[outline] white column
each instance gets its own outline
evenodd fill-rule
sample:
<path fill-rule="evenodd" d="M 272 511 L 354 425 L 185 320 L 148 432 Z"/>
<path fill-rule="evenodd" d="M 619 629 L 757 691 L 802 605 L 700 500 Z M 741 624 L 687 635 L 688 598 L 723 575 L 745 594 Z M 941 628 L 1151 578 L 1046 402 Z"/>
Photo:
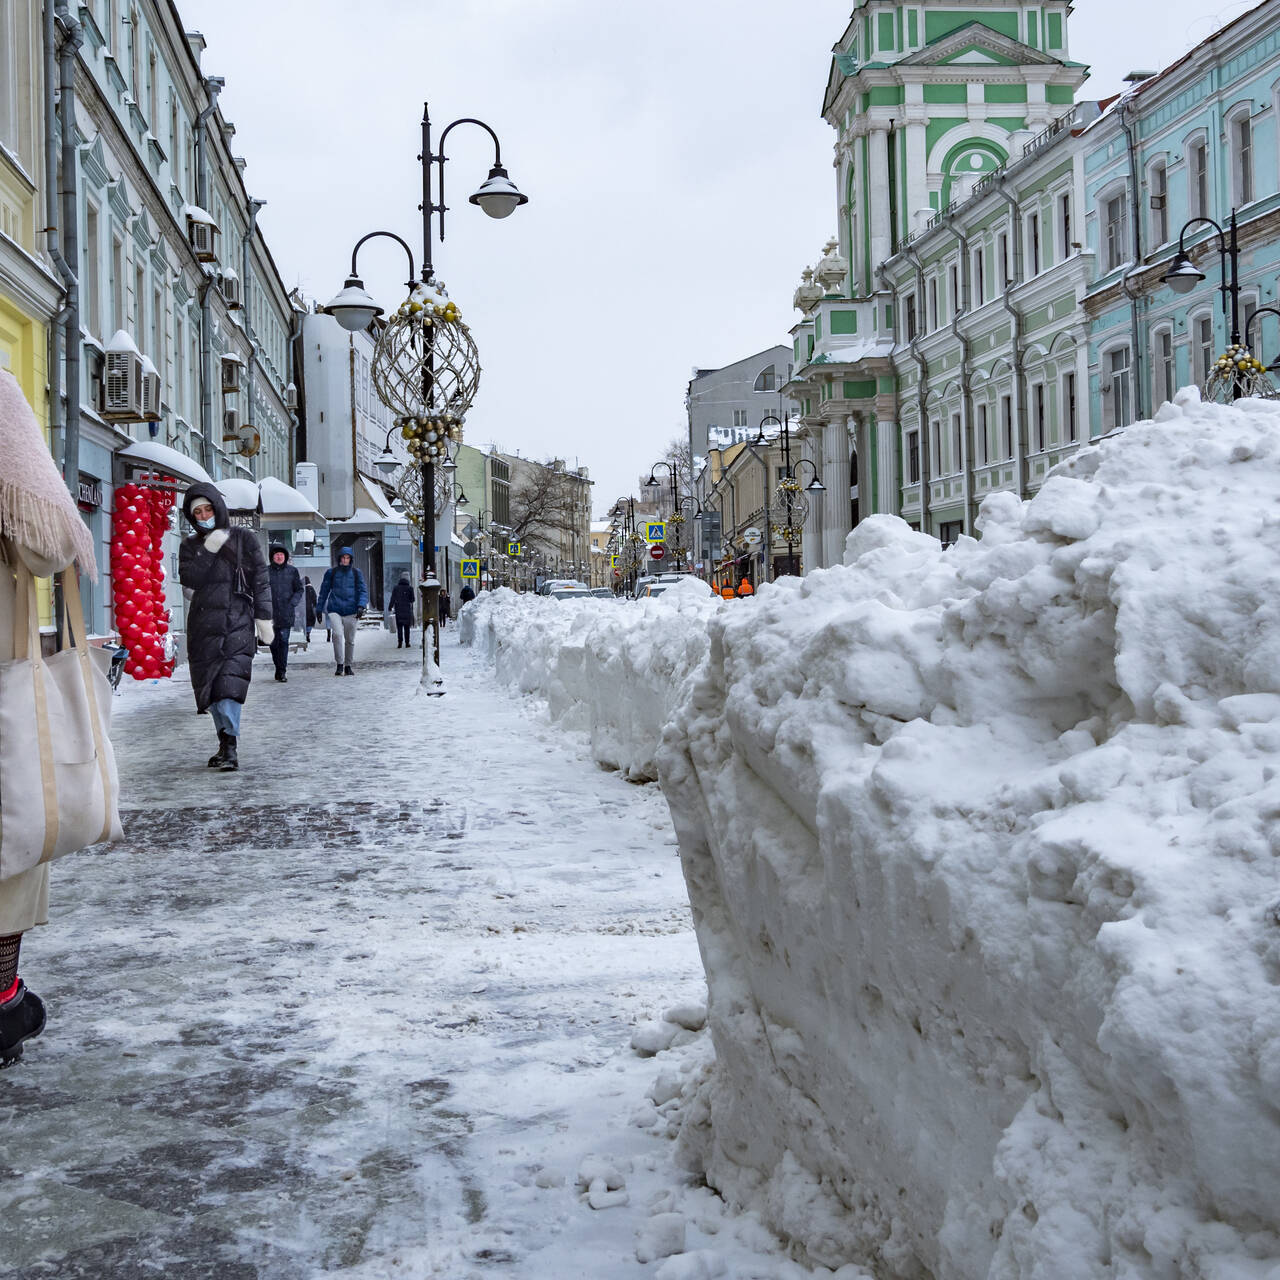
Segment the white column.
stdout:
<path fill-rule="evenodd" d="M 802 558 L 802 569 L 805 574 L 816 568 L 826 567 L 822 552 L 823 507 L 821 494 L 808 494 L 809 513 L 804 526 L 801 552 Z M 802 477 L 802 483 L 807 485 L 815 475 L 822 476 L 821 441 L 807 434 L 802 447 L 802 456 L 814 464 L 814 469 L 807 467 L 797 467 L 797 474 Z"/>
<path fill-rule="evenodd" d="M 888 132 L 885 126 L 872 124 L 868 134 L 870 181 L 870 224 L 871 274 L 874 288 L 876 267 L 888 259 L 891 253 L 891 231 L 888 153 Z"/>
<path fill-rule="evenodd" d="M 851 459 L 848 430 L 845 419 L 840 419 L 823 425 L 823 482 L 825 486 L 823 532 L 824 564 L 830 566 L 842 564 L 844 540 L 849 530 L 849 468 Z"/>

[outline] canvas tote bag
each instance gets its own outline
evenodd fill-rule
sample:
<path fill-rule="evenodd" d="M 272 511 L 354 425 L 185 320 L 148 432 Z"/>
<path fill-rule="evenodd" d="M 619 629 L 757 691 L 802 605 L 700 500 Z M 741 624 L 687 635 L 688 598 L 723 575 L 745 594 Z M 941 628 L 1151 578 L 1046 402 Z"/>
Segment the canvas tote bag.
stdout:
<path fill-rule="evenodd" d="M 0 881 L 95 843 L 122 839 L 118 810 L 118 778 L 107 730 L 110 716 L 109 655 L 87 645 L 77 574 L 72 568 L 60 574 L 64 603 L 63 650 L 45 659 L 40 650 L 35 579 L 20 561 L 17 567 L 13 640 L 14 660 L 0 663 Z"/>

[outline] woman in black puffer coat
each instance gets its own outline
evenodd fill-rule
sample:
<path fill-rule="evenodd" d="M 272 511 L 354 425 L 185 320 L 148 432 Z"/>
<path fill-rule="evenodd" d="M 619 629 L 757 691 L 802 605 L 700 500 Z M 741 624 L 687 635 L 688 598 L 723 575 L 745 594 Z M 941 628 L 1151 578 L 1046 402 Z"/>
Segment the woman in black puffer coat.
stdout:
<path fill-rule="evenodd" d="M 267 565 L 260 544 L 251 529 L 231 527 L 224 500 L 213 484 L 196 483 L 185 492 L 182 511 L 194 530 L 179 547 L 179 578 L 182 586 L 194 592 L 188 604 L 186 630 L 188 663 L 198 711 L 210 711 L 219 736 L 219 750 L 207 763 L 225 771 L 238 769 L 237 747 L 240 728 L 240 712 L 248 691 L 257 639 L 269 644 L 273 636 L 271 590 Z M 237 578 L 242 580 L 245 591 L 237 591 Z"/>

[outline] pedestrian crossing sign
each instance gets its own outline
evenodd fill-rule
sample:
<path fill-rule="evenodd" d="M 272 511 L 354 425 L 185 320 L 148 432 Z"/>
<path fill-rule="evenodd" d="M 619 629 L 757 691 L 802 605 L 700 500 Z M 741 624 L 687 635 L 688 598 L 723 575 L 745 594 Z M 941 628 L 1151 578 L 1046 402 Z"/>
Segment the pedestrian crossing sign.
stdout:
<path fill-rule="evenodd" d="M 507 556 L 518 557 L 522 555 L 522 544 L 518 541 L 508 541 L 507 546 Z"/>
<path fill-rule="evenodd" d="M 611 567 L 616 569 L 618 566 L 619 559 L 618 555 L 614 554 L 610 556 Z"/>
<path fill-rule="evenodd" d="M 665 541 L 665 522 L 661 521 L 647 522 L 645 538 L 651 543 L 660 543 Z"/>
<path fill-rule="evenodd" d="M 480 575 L 480 561 L 477 559 L 462 559 L 461 564 L 460 576 L 463 580 L 472 579 L 478 579 Z"/>

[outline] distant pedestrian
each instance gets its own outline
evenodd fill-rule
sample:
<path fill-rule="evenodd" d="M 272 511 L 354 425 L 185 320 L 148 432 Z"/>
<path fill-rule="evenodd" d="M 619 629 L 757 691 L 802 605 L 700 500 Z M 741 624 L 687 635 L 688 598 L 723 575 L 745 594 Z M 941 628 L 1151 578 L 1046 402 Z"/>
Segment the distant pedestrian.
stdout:
<path fill-rule="evenodd" d="M 476 594 L 473 588 L 468 584 L 463 586 L 460 595 L 460 603 L 464 606 L 475 598 Z"/>
<path fill-rule="evenodd" d="M 442 589 L 438 598 L 439 620 L 442 627 L 446 626 L 451 616 L 451 600 L 446 590 Z"/>
<path fill-rule="evenodd" d="M 270 648 L 275 667 L 276 682 L 287 682 L 287 669 L 290 633 L 296 617 L 298 607 L 305 597 L 305 590 L 299 570 L 289 563 L 289 550 L 281 544 L 272 544 L 269 553 L 270 562 L 269 571 L 273 609 L 273 638 Z"/>
<path fill-rule="evenodd" d="M 231 526 L 223 497 L 213 484 L 197 483 L 186 489 L 182 511 L 194 530 L 179 546 L 179 580 L 193 592 L 187 613 L 186 633 L 189 670 L 198 711 L 211 713 L 219 740 L 219 751 L 208 760 L 209 767 L 231 772 L 239 768 L 237 753 L 242 707 L 248 693 L 257 639 L 268 645 L 274 640 L 272 595 L 267 564 L 256 536 L 247 528 Z"/>
<path fill-rule="evenodd" d="M 355 567 L 352 552 L 344 548 L 339 552 L 337 565 L 326 571 L 322 580 L 318 602 L 318 611 L 326 620 L 331 633 L 336 667 L 335 676 L 353 676 L 354 639 L 357 619 L 362 616 L 368 601 L 368 592 L 362 573 Z"/>
<path fill-rule="evenodd" d="M 722 586 L 720 590 L 720 594 L 722 598 L 727 600 L 735 598 L 736 593 L 731 583 L 726 581 Z"/>
<path fill-rule="evenodd" d="M 406 571 L 401 573 L 398 581 L 389 598 L 389 607 L 394 612 L 397 629 L 397 648 L 410 647 L 415 601 L 409 573 Z"/>
<path fill-rule="evenodd" d="M 305 639 L 309 645 L 311 630 L 315 627 L 317 620 L 317 594 L 309 576 L 304 579 L 306 600 L 305 613 Z"/>
<path fill-rule="evenodd" d="M 754 589 L 747 577 L 743 576 L 740 582 L 736 593 L 738 597 L 748 597 L 754 594 Z"/>

